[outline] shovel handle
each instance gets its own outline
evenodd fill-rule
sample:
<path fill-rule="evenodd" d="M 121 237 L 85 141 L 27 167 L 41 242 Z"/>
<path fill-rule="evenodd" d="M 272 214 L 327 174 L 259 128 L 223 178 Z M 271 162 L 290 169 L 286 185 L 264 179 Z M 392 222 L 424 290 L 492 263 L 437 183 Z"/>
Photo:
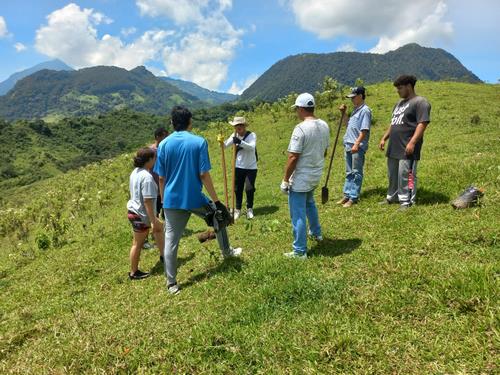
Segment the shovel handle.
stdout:
<path fill-rule="evenodd" d="M 337 131 L 335 141 L 333 147 L 332 153 L 330 159 L 329 166 L 325 183 L 324 187 L 327 187 L 331 171 L 331 168 L 333 163 L 333 159 L 335 154 L 336 148 L 338 141 L 339 136 L 343 121 L 344 120 L 345 112 L 342 112 Z"/>

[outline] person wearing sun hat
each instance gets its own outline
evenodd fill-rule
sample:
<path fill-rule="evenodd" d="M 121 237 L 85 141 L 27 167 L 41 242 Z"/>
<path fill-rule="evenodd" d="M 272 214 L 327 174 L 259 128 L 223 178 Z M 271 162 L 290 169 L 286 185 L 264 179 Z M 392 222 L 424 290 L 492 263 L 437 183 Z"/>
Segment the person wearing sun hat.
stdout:
<path fill-rule="evenodd" d="M 329 143 L 330 130 L 328 124 L 314 115 L 315 103 L 314 97 L 308 93 L 303 93 L 298 96 L 293 106 L 296 110 L 298 118 L 302 121 L 294 129 L 288 147 L 288 156 L 283 179 L 279 189 L 285 194 L 287 194 L 292 225 L 292 230 L 294 239 L 292 247 L 293 251 L 284 253 L 285 257 L 303 259 L 307 258 L 307 224 L 309 224 L 309 235 L 317 241 L 323 240 L 319 218 L 314 198 L 314 192 L 320 181 L 323 171 L 324 161 Z"/>
<path fill-rule="evenodd" d="M 226 148 L 236 144 L 235 182 L 235 187 L 236 205 L 234 215 L 235 221 L 240 217 L 241 213 L 243 197 L 243 191 L 246 191 L 246 215 L 248 219 L 253 219 L 254 215 L 253 209 L 254 203 L 255 184 L 257 175 L 257 161 L 258 159 L 256 147 L 257 137 L 255 133 L 247 130 L 248 125 L 245 117 L 237 117 L 228 123 L 234 127 L 234 131 L 230 137 L 223 143 Z"/>
<path fill-rule="evenodd" d="M 365 158 L 365 154 L 368 148 L 372 115 L 371 110 L 365 103 L 366 91 L 364 87 L 360 86 L 351 88 L 351 92 L 346 97 L 351 99 L 354 108 L 348 120 L 346 132 L 344 136 L 343 141 L 345 151 L 346 171 L 346 176 L 343 191 L 344 197 L 336 203 L 347 208 L 358 202 L 361 190 L 363 178 L 363 170 Z M 345 114 L 347 106 L 343 103 L 339 108 L 342 114 Z"/>

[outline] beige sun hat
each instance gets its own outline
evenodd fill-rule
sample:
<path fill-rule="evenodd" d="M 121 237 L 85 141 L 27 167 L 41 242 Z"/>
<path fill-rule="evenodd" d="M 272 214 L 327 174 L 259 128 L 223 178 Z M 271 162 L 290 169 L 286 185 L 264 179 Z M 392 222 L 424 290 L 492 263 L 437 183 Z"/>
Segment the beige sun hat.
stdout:
<path fill-rule="evenodd" d="M 233 121 L 231 121 L 228 123 L 234 126 L 242 124 L 247 125 L 245 117 L 234 117 Z"/>

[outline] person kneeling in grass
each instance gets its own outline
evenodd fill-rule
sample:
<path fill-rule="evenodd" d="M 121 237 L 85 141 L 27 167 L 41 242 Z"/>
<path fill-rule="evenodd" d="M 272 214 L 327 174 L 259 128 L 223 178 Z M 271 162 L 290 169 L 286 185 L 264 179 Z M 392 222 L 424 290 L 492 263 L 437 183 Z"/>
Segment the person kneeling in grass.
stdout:
<path fill-rule="evenodd" d="M 129 273 L 129 279 L 133 280 L 142 279 L 148 277 L 149 273 L 141 271 L 138 267 L 141 250 L 152 225 L 153 235 L 160 250 L 160 259 L 163 263 L 163 252 L 164 242 L 163 223 L 159 221 L 156 215 L 156 201 L 158 192 L 158 188 L 150 172 L 155 162 L 155 150 L 148 148 L 140 148 L 134 158 L 134 164 L 135 168 L 130 176 L 130 199 L 127 204 L 128 217 L 133 229 L 133 243 L 130 252 L 131 271 Z"/>

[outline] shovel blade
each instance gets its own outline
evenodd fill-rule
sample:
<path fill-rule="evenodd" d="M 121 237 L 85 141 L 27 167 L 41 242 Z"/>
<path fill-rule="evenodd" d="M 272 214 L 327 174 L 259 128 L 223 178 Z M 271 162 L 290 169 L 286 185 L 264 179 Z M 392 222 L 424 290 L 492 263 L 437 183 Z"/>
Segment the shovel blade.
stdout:
<path fill-rule="evenodd" d="M 329 199 L 329 191 L 327 187 L 325 186 L 323 186 L 321 192 L 321 200 L 322 204 L 325 204 Z"/>

